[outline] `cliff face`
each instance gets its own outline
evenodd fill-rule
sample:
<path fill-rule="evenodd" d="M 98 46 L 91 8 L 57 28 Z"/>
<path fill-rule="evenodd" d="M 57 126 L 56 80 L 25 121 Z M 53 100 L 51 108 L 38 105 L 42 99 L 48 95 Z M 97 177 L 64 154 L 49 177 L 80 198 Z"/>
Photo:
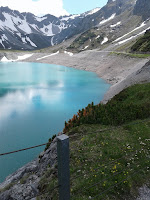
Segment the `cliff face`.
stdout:
<path fill-rule="evenodd" d="M 18 170 L 13 174 L 7 177 L 5 181 L 1 184 L 0 185 L 0 200 L 14 200 L 12 199 L 19 200 L 25 200 L 23 199 L 29 200 L 34 199 L 39 194 L 38 185 L 39 187 L 39 182 L 41 178 L 46 171 L 48 167 L 52 168 L 56 165 L 57 159 L 57 139 L 55 138 L 48 149 L 44 152 L 40 154 L 39 158 L 29 163 Z"/>
<path fill-rule="evenodd" d="M 135 15 L 142 16 L 143 20 L 145 20 L 149 18 L 150 18 L 150 0 L 137 0 L 136 3 L 135 8 L 134 6 L 133 14 Z"/>

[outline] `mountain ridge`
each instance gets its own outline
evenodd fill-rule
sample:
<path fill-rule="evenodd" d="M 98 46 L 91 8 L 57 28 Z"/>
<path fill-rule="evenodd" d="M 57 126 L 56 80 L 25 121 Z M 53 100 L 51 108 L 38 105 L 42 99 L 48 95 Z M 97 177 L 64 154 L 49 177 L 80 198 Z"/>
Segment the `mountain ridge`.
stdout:
<path fill-rule="evenodd" d="M 146 7 L 148 0 L 144 0 L 144 4 L 142 0 L 125 0 L 127 1 L 119 0 L 108 0 L 107 4 L 101 8 L 96 8 L 90 11 L 81 14 L 65 16 L 58 17 L 48 14 L 41 17 L 38 17 L 31 13 L 25 12 L 21 13 L 16 10 L 12 10 L 7 7 L 0 7 L 0 49 L 28 50 L 34 50 L 38 49 L 45 48 L 59 44 L 79 34 L 83 34 L 87 31 L 93 32 L 96 36 L 92 38 L 88 38 L 91 44 L 90 45 L 85 42 L 78 45 L 77 50 L 77 51 L 96 48 L 111 42 L 124 35 L 139 27 L 144 21 L 149 19 L 150 14 L 149 10 L 150 10 L 149 6 Z M 143 8 L 147 10 L 143 13 Z M 95 29 L 100 30 L 95 33 Z M 71 48 L 73 50 L 74 42 Z M 83 37 L 87 37 L 84 34 Z M 99 40 L 96 42 L 93 40 Z M 149 13 L 145 15 L 143 14 L 146 13 Z"/>

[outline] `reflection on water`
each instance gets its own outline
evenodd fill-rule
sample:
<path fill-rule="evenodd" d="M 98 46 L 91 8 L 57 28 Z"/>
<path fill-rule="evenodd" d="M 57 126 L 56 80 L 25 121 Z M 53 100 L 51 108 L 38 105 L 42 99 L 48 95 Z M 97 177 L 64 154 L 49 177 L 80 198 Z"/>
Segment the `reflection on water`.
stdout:
<path fill-rule="evenodd" d="M 47 142 L 50 137 L 63 129 L 64 125 L 64 121 L 72 117 L 77 111 L 93 101 L 97 104 L 103 97 L 104 93 L 108 90 L 109 86 L 102 80 L 98 78 L 96 74 L 84 71 L 80 71 L 75 69 L 69 68 L 62 66 L 33 63 L 0 63 L 0 153 L 11 151 Z M 36 149 L 5 156 L 0 158 L 0 182 L 8 175 L 24 164 L 35 158 L 43 149 L 43 148 Z"/>

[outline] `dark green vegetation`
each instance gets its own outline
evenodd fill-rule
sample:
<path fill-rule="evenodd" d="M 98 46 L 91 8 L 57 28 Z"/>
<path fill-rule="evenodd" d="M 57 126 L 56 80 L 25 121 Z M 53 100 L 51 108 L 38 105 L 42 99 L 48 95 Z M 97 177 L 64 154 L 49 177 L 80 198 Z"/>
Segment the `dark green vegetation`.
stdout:
<path fill-rule="evenodd" d="M 131 48 L 132 51 L 141 52 L 150 52 L 150 30 L 147 30 L 144 36 L 137 40 L 137 41 Z"/>
<path fill-rule="evenodd" d="M 79 110 L 78 114 L 73 116 L 73 118 L 68 121 L 65 125 L 64 132 L 68 132 L 71 128 L 78 126 L 82 124 L 93 124 L 114 125 L 120 125 L 124 123 L 139 119 L 143 119 L 149 117 L 150 115 L 150 83 L 146 83 L 148 84 L 141 84 L 132 86 L 126 89 L 119 94 L 117 95 L 105 105 L 101 104 L 96 105 L 94 106 L 93 104 L 89 104 L 85 109 Z"/>
<path fill-rule="evenodd" d="M 71 183 L 71 200 L 83 200 L 92 199 L 93 196 L 97 200 L 124 200 L 122 199 L 134 200 L 138 195 L 138 188 L 144 185 L 150 186 L 150 161 L 149 157 L 150 149 L 150 88 L 150 83 L 146 84 L 133 86 L 125 90 L 115 97 L 105 105 L 99 105 L 95 106 L 92 104 L 78 113 L 83 113 L 80 117 L 78 123 L 77 123 L 75 115 L 72 120 L 72 126 L 66 128 L 67 133 L 70 137 L 70 161 Z M 49 199 L 58 200 L 58 193 L 57 189 L 53 190 L 54 186 L 58 185 L 57 178 L 57 167 L 53 168 L 54 169 L 48 168 L 40 182 L 40 194 L 38 199 Z M 119 126 L 111 126 L 113 125 L 121 125 Z M 144 119 L 143 121 L 138 119 Z"/>

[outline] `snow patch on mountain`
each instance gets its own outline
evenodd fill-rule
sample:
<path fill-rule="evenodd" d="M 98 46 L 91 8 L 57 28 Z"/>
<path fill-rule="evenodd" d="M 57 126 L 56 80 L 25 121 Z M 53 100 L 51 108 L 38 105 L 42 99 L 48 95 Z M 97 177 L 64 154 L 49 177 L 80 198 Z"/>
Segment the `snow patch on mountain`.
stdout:
<path fill-rule="evenodd" d="M 41 60 L 45 58 L 53 56 L 59 54 L 59 51 L 57 51 L 57 52 L 43 57 L 35 59 L 37 60 Z"/>
<path fill-rule="evenodd" d="M 146 25 L 144 21 L 142 24 L 131 31 L 124 35 L 116 39 L 114 42 L 116 42 L 120 40 L 128 35 L 141 28 L 145 26 Z"/>
<path fill-rule="evenodd" d="M 4 56 L 1 60 L 1 62 L 8 62 L 8 59 Z"/>
<path fill-rule="evenodd" d="M 61 20 L 62 21 L 67 21 L 71 19 L 75 19 L 75 18 L 80 16 L 80 14 L 75 14 L 77 15 L 72 15 L 63 17 Z"/>
<path fill-rule="evenodd" d="M 23 19 L 20 23 L 20 25 L 19 23 L 17 27 L 23 31 L 24 31 L 28 34 L 32 33 L 31 29 L 28 23 L 24 20 Z"/>
<path fill-rule="evenodd" d="M 101 8 L 96 8 L 88 12 L 85 13 L 88 13 L 84 15 L 86 16 L 91 15 L 99 11 Z"/>
<path fill-rule="evenodd" d="M 150 29 L 150 27 L 148 27 L 148 28 L 135 35 L 123 40 L 123 41 L 118 42 L 116 45 L 118 44 L 122 44 L 130 40 L 132 40 L 132 39 L 137 37 L 143 34 L 148 30 Z"/>
<path fill-rule="evenodd" d="M 12 16 L 11 16 L 7 13 L 1 13 L 4 15 L 5 19 L 5 20 L 3 23 L 0 19 L 0 25 L 1 29 L 5 30 L 3 29 L 7 28 L 5 29 L 11 29 L 13 31 L 17 31 L 18 33 L 18 31 L 14 25 L 14 24 L 12 20 Z"/>
<path fill-rule="evenodd" d="M 39 29 L 46 35 L 49 36 L 53 36 L 54 35 L 52 31 L 52 24 L 51 22 L 48 26 L 44 25 L 43 28 Z"/>
<path fill-rule="evenodd" d="M 65 29 L 69 27 L 68 26 L 62 22 L 61 22 L 59 26 L 58 26 L 60 30 L 60 32 Z"/>
<path fill-rule="evenodd" d="M 64 53 L 70 55 L 68 56 L 73 56 L 74 54 L 70 52 L 64 51 Z"/>
<path fill-rule="evenodd" d="M 100 37 L 100 35 L 98 35 L 95 39 L 101 38 Z"/>
<path fill-rule="evenodd" d="M 21 37 L 23 43 L 27 43 L 26 40 L 26 38 L 25 37 Z"/>
<path fill-rule="evenodd" d="M 114 14 L 113 14 L 107 19 L 102 20 L 99 24 L 101 25 L 115 18 L 116 14 L 115 12 Z"/>
<path fill-rule="evenodd" d="M 34 16 L 35 20 L 39 22 L 40 22 L 44 20 L 48 18 L 46 17 L 40 17 Z"/>
<path fill-rule="evenodd" d="M 34 54 L 26 54 L 22 56 L 17 56 L 19 57 L 15 60 L 8 60 L 6 57 L 5 55 L 1 60 L 1 62 L 13 62 L 17 61 L 24 60 L 32 56 Z"/>
<path fill-rule="evenodd" d="M 8 40 L 8 37 L 7 39 L 6 35 L 3 34 L 0 39 L 0 42 L 4 49 L 5 49 L 5 44 L 4 46 L 3 42 Z"/>
<path fill-rule="evenodd" d="M 108 38 L 106 37 L 104 37 L 103 42 L 102 40 L 101 45 L 106 44 L 104 43 L 108 42 Z"/>
<path fill-rule="evenodd" d="M 1 36 L 2 41 L 8 40 L 7 36 L 4 34 Z"/>
<path fill-rule="evenodd" d="M 3 43 L 2 39 L 0 39 L 0 42 L 4 49 L 5 49 L 5 47 Z"/>
<path fill-rule="evenodd" d="M 30 39 L 27 35 L 26 37 L 26 40 L 32 45 L 30 46 L 37 47 Z"/>
<path fill-rule="evenodd" d="M 111 28 L 113 28 L 121 24 L 121 20 L 120 22 L 115 23 L 117 24 L 110 25 Z"/>
<path fill-rule="evenodd" d="M 16 61 L 23 60 L 28 58 L 34 55 L 32 54 L 26 54 L 22 56 L 18 56 L 18 59 L 14 61 Z"/>
<path fill-rule="evenodd" d="M 89 46 L 90 45 L 86 46 L 81 50 L 86 50 Z"/>

